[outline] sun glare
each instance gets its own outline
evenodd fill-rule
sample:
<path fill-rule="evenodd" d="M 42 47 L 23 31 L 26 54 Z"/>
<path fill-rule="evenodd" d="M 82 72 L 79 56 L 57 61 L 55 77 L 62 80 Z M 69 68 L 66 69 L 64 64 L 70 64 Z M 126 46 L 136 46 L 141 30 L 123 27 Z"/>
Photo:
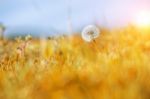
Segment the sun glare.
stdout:
<path fill-rule="evenodd" d="M 135 22 L 136 25 L 142 27 L 149 27 L 150 25 L 150 12 L 146 11 L 143 11 L 141 12 L 136 15 Z"/>

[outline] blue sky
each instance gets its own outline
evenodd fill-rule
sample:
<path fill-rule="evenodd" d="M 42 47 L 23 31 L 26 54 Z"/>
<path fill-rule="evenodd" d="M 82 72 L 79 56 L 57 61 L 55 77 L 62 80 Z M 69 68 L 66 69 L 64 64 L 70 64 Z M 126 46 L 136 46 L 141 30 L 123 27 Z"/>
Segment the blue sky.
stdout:
<path fill-rule="evenodd" d="M 11 33 L 29 33 L 31 34 L 36 32 L 38 36 L 40 32 L 41 33 L 45 35 L 56 34 L 58 34 L 62 32 L 69 32 L 69 27 L 71 26 L 72 31 L 76 31 L 89 24 L 94 24 L 95 22 L 100 25 L 102 26 L 111 27 L 123 26 L 127 24 L 132 21 L 132 18 L 134 18 L 134 14 L 138 12 L 139 10 L 144 9 L 149 9 L 150 4 L 150 0 L 0 0 L 0 22 L 4 23 L 6 25 L 7 29 L 6 34 L 8 35 Z"/>

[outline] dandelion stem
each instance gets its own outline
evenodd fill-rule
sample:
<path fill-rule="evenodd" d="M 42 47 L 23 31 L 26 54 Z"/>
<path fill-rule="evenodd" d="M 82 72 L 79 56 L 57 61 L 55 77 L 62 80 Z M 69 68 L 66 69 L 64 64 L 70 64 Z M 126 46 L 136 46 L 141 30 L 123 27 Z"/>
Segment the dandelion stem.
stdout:
<path fill-rule="evenodd" d="M 100 49 L 97 45 L 97 43 L 95 39 L 94 40 L 93 38 L 92 43 L 94 47 L 94 49 L 95 47 L 97 51 L 100 52 Z"/>

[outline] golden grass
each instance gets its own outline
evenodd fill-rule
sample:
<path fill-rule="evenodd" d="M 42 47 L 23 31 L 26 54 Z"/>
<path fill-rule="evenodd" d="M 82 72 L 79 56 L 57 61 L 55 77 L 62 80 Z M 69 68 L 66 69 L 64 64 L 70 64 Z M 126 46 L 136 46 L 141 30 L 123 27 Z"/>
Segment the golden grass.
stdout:
<path fill-rule="evenodd" d="M 128 28 L 124 29 L 108 31 L 102 30 L 100 37 L 96 39 L 96 45 L 83 41 L 80 35 L 68 36 L 62 36 L 55 38 L 46 39 L 40 40 L 37 39 L 25 40 L 19 38 L 15 40 L 1 40 L 0 43 L 0 99 L 149 99 L 150 97 L 150 34 L 146 33 L 141 33 L 137 30 L 133 28 Z"/>

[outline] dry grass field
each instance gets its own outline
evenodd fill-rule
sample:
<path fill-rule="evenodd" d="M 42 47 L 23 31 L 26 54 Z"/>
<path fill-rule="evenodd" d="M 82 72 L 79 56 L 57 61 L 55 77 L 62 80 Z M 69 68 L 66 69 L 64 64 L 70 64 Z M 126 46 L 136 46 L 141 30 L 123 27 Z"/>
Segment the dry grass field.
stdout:
<path fill-rule="evenodd" d="M 140 30 L 133 27 L 128 27 L 123 29 L 112 29 L 114 30 L 101 29 L 101 33 L 99 37 L 95 39 L 95 43 L 91 42 L 86 42 L 82 39 L 80 34 L 77 34 L 70 36 L 49 37 L 48 39 L 39 39 L 27 37 L 23 38 L 17 38 L 13 40 L 8 39 L 4 39 L 0 41 L 0 99 L 150 99 L 150 30 Z"/>

